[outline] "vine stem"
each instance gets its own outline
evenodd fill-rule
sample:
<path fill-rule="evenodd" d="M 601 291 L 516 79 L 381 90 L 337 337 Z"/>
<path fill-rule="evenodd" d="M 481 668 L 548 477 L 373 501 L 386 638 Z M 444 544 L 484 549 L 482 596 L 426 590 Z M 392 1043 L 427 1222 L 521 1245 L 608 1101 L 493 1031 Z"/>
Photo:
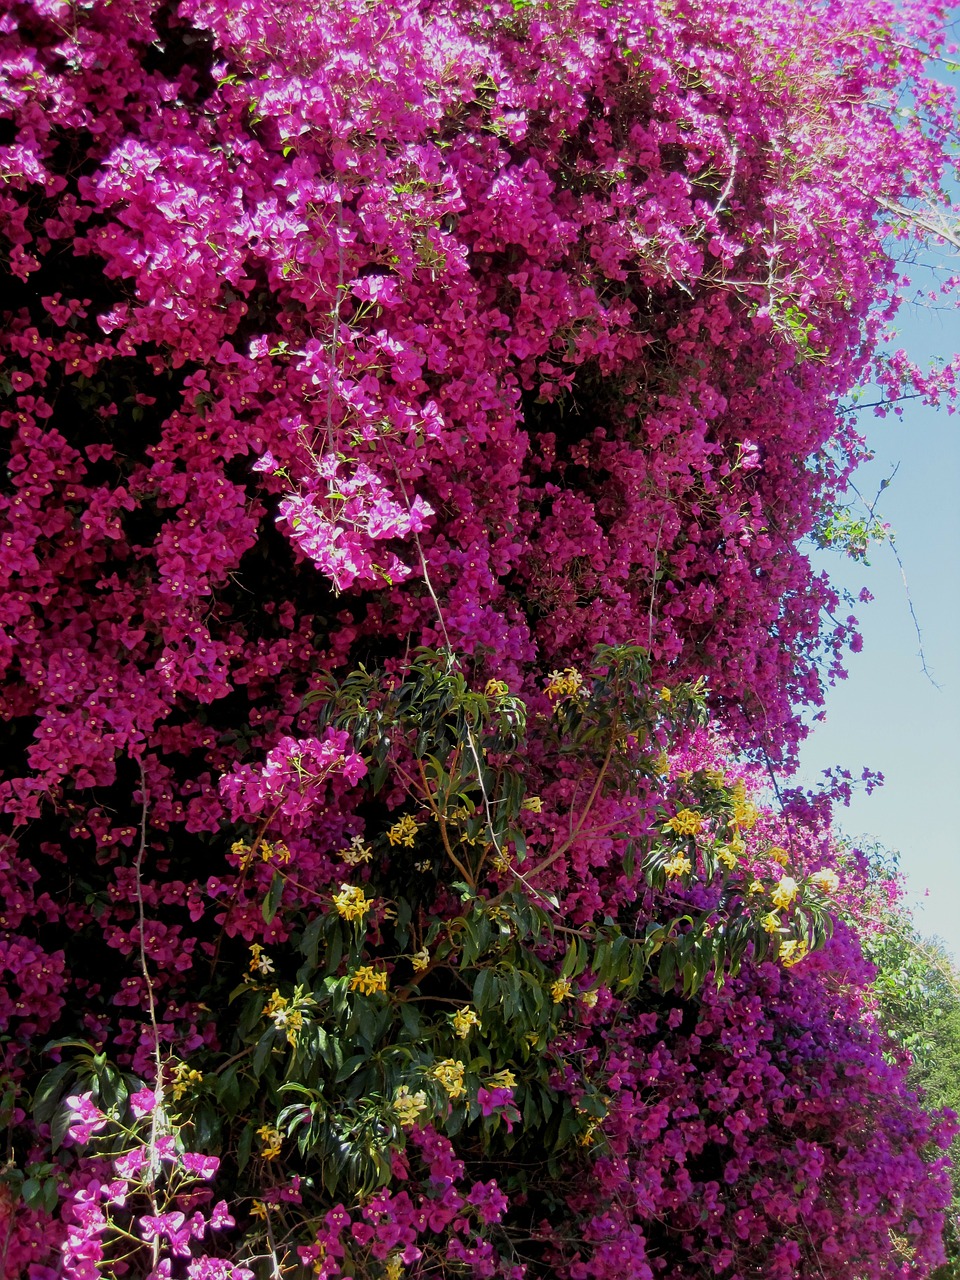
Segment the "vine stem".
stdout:
<path fill-rule="evenodd" d="M 545 870 L 566 852 L 568 851 L 582 831 L 586 821 L 596 801 L 608 770 L 617 741 L 616 732 L 616 719 L 610 729 L 611 737 L 602 763 L 590 794 L 573 831 L 562 844 L 527 873 L 525 879 L 535 877 Z"/>
<path fill-rule="evenodd" d="M 155 1102 L 152 1109 L 149 1139 L 148 1192 L 154 1216 L 158 1213 L 154 1179 L 159 1169 L 158 1132 L 163 1094 L 163 1065 L 157 1016 L 154 984 L 150 974 L 145 943 L 146 920 L 142 876 L 147 847 L 149 794 L 144 764 L 142 758 L 138 762 L 141 791 L 140 837 L 134 865 L 136 898 L 138 915 L 139 955 L 141 971 L 146 987 L 148 1013 L 152 1036 L 155 1073 L 154 1090 Z M 159 1238 L 155 1237 L 152 1244 L 153 1264 L 155 1268 L 159 1259 Z"/>

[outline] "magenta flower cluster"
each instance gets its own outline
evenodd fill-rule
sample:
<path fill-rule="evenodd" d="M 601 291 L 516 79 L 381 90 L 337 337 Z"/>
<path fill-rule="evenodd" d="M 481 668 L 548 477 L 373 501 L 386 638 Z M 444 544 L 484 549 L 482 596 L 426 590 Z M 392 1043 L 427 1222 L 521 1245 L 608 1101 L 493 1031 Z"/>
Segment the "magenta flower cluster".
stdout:
<path fill-rule="evenodd" d="M 248 945 L 282 948 L 295 911 L 325 908 L 346 879 L 342 851 L 365 834 L 364 761 L 341 728 L 319 729 L 310 703 L 326 672 L 401 661 L 419 643 L 454 650 L 482 687 L 494 677 L 548 715 L 547 671 L 587 665 L 595 644 L 642 644 L 659 687 L 704 677 L 721 738 L 692 733 L 673 772 L 709 767 L 738 750 L 786 766 L 857 628 L 803 549 L 866 449 L 843 398 L 872 377 L 891 402 L 906 389 L 951 400 L 958 361 L 927 375 L 884 343 L 903 288 L 891 244 L 916 232 L 902 210 L 942 201 L 952 108 L 949 92 L 925 77 L 925 53 L 945 48 L 937 1 L 833 0 L 618 1 L 437 0 L 303 4 L 290 0 L 12 0 L 0 9 L 0 420 L 5 476 L 0 493 L 0 1075 L 22 1179 L 0 1183 L 0 1273 L 29 1280 L 99 1278 L 107 1235 L 121 1219 L 152 1280 L 250 1280 L 244 1232 L 277 1204 L 299 1204 L 299 1184 L 265 1185 L 261 1200 L 235 1202 L 213 1141 L 185 1151 L 162 1118 L 171 1085 L 155 1068 L 221 1050 L 218 1012 L 199 992 L 219 966 L 248 971 Z M 873 1023 L 855 931 L 841 923 L 830 946 L 794 969 L 759 964 L 692 1004 L 655 989 L 643 1014 L 602 988 L 556 1055 L 555 1091 L 572 1097 L 587 1072 L 607 1100 L 602 1143 L 576 1151 L 544 1200 L 509 1194 L 500 1169 L 467 1167 L 453 1139 L 415 1127 L 389 1186 L 351 1205 L 332 1204 L 298 1255 L 319 1276 L 427 1274 L 615 1280 L 923 1276 L 939 1261 L 948 1183 L 937 1153 L 950 1128 L 925 1116 Z M 605 798 L 571 841 L 572 773 L 545 779 L 529 840 L 571 925 L 624 911 L 653 920 L 664 903 L 625 870 L 612 833 L 651 822 L 642 804 Z M 84 1041 L 135 1079 L 129 1112 L 71 1091 L 64 1133 L 28 1112 L 39 1078 Z M 790 820 L 769 830 L 811 869 L 832 858 L 822 806 L 794 796 Z M 509 1087 L 483 1088 L 481 1114 L 520 1126 Z M 119 1154 L 96 1144 L 121 1123 L 150 1141 Z M 20 1193 L 50 1163 L 52 1200 Z M 363 928 L 380 929 L 387 910 L 371 897 Z M 859 869 L 851 863 L 848 909 L 855 917 Z"/>

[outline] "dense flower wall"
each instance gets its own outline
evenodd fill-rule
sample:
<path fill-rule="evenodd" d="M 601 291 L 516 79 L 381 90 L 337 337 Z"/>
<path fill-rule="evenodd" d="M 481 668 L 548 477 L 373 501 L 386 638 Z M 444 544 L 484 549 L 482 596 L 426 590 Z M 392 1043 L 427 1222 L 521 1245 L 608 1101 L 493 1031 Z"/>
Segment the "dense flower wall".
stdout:
<path fill-rule="evenodd" d="M 793 796 L 776 816 L 757 801 L 766 770 L 786 766 L 857 625 L 802 549 L 833 514 L 864 446 L 842 400 L 863 381 L 950 397 L 955 365 L 929 378 L 882 344 L 903 287 L 890 245 L 914 233 L 897 209 L 940 202 L 953 105 L 923 69 L 943 42 L 936 4 L 603 1 L 295 4 L 7 1 L 0 10 L 1 423 L 6 476 L 1 494 L 0 1103 L 10 1135 L 0 1198 L 0 1273 L 28 1280 L 302 1275 L 563 1277 L 924 1275 L 937 1261 L 949 1182 L 936 1157 L 950 1130 L 924 1116 L 872 1022 L 854 921 L 863 868 L 836 863 L 823 804 Z"/>

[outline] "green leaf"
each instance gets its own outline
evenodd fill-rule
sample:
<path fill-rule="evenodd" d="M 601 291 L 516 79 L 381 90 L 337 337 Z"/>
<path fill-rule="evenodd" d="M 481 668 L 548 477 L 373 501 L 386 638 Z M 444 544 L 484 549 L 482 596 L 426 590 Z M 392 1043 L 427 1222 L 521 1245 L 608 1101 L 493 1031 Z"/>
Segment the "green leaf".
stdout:
<path fill-rule="evenodd" d="M 73 1116 L 71 1110 L 62 1104 L 54 1114 L 51 1124 L 51 1153 L 58 1151 L 66 1135 Z"/>
<path fill-rule="evenodd" d="M 269 924 L 276 915 L 282 898 L 284 886 L 284 878 L 279 871 L 275 871 L 267 894 L 262 905 L 262 915 L 265 922 Z"/>
<path fill-rule="evenodd" d="M 242 1172 L 248 1163 L 250 1158 L 255 1133 L 254 1122 L 248 1122 L 244 1127 L 237 1148 L 237 1164 L 238 1172 Z"/>
<path fill-rule="evenodd" d="M 271 1026 L 268 1030 L 263 1033 L 258 1042 L 254 1053 L 252 1067 L 254 1074 L 257 1078 L 261 1077 L 271 1058 L 275 1035 L 275 1028 Z"/>
<path fill-rule="evenodd" d="M 33 1114 L 37 1123 L 45 1123 L 49 1121 L 64 1090 L 66 1079 L 75 1068 L 73 1062 L 62 1062 L 46 1073 L 37 1088 L 33 1102 Z"/>
<path fill-rule="evenodd" d="M 492 968 L 483 968 L 478 973 L 474 983 L 473 992 L 473 1004 L 480 1013 L 500 1002 L 500 984 L 497 976 Z"/>

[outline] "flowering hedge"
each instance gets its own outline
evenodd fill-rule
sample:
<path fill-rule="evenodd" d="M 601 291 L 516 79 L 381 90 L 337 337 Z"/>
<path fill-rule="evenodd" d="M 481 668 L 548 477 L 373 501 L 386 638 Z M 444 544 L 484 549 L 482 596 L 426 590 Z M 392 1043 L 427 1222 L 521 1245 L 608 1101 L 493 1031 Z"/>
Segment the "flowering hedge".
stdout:
<path fill-rule="evenodd" d="M 793 761 L 802 722 L 858 635 L 800 545 L 835 528 L 845 480 L 865 448 L 841 400 L 871 377 L 891 400 L 908 385 L 931 398 L 953 394 L 954 363 L 926 376 L 882 343 L 902 287 L 890 242 L 920 234 L 905 209 L 942 202 L 952 101 L 923 71 L 943 45 L 936 4 L 623 3 L 234 4 L 11 0 L 0 15 L 0 225 L 4 270 L 0 381 L 7 481 L 0 495 L 4 762 L 0 788 L 2 1107 L 10 1136 L 0 1202 L 0 1272 L 26 1278 L 472 1275 L 586 1277 L 924 1274 L 937 1262 L 949 1181 L 935 1154 L 951 1132 L 922 1114 L 872 1022 L 855 929 L 831 921 L 838 897 L 854 915 L 866 872 L 853 858 L 838 870 L 823 803 L 793 795 L 775 815 L 760 802 L 764 773 Z"/>

